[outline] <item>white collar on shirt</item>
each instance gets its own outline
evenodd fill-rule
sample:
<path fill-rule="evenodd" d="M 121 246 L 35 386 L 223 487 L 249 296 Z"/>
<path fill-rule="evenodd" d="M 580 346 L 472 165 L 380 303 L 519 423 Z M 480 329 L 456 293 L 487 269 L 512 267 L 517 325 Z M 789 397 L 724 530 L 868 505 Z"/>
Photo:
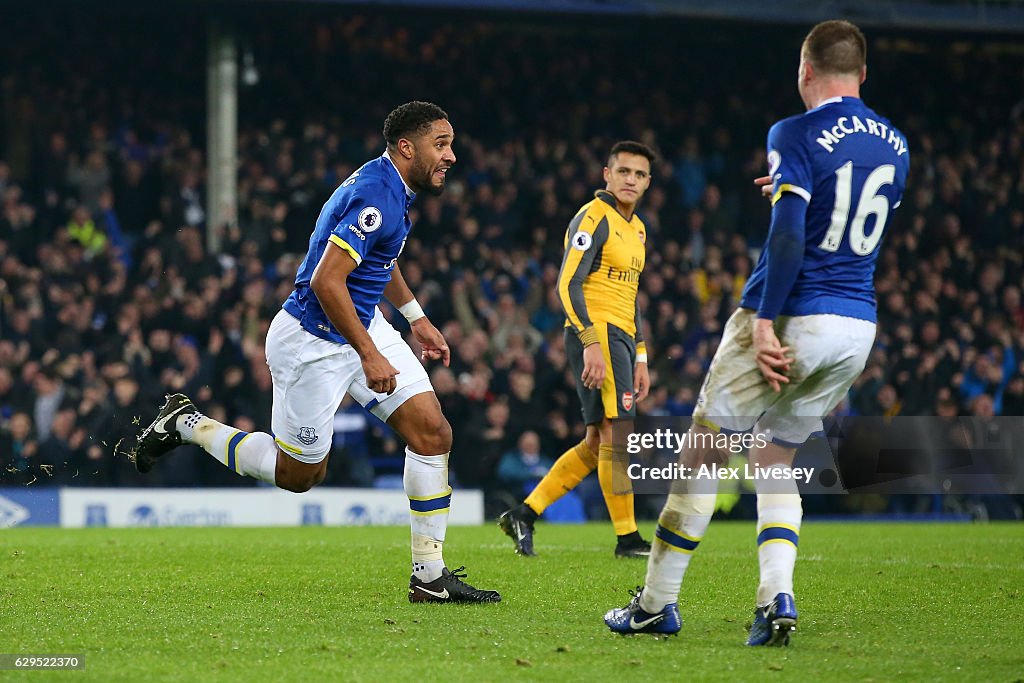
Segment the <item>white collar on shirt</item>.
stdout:
<path fill-rule="evenodd" d="M 415 194 L 402 177 L 388 151 L 386 149 L 382 156 L 390 162 L 395 169 L 403 183 L 407 196 L 413 197 Z"/>
<path fill-rule="evenodd" d="M 843 99 L 842 96 L 837 96 L 821 101 L 817 106 L 809 111 L 815 111 L 829 104 L 842 102 Z"/>

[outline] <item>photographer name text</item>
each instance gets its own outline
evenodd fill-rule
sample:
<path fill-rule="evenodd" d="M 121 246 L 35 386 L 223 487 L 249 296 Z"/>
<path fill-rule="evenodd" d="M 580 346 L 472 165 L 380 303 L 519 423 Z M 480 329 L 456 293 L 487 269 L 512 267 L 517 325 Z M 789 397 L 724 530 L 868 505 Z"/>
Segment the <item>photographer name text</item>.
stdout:
<path fill-rule="evenodd" d="M 747 464 L 734 467 L 706 463 L 696 467 L 687 466 L 676 463 L 658 467 L 649 467 L 634 463 L 627 466 L 627 475 L 634 480 L 677 480 L 681 481 L 707 479 L 712 480 L 750 480 L 777 481 L 792 480 L 809 484 L 814 474 L 814 467 L 799 467 L 793 468 L 773 466 L 759 466 Z"/>

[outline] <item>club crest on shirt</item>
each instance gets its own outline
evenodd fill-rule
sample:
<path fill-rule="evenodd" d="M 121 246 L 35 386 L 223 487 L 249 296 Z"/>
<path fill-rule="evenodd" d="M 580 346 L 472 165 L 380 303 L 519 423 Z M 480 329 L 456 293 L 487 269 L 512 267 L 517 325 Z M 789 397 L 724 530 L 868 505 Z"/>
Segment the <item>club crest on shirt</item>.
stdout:
<path fill-rule="evenodd" d="M 622 405 L 624 409 L 628 411 L 632 408 L 633 404 L 633 392 L 623 392 L 622 397 Z"/>
<path fill-rule="evenodd" d="M 297 437 L 300 442 L 308 446 L 313 444 L 318 440 L 318 436 L 315 432 L 315 429 L 311 427 L 301 427 L 297 433 Z"/>
<path fill-rule="evenodd" d="M 372 232 L 380 228 L 382 223 L 382 216 L 380 211 L 376 207 L 370 206 L 360 211 L 357 221 L 360 228 L 366 233 Z"/>

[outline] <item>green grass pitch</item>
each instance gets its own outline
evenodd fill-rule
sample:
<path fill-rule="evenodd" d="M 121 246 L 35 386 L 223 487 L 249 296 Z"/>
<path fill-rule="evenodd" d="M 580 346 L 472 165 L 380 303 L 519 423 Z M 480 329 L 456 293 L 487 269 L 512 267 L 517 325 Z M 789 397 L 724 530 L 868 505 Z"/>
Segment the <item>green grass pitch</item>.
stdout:
<path fill-rule="evenodd" d="M 609 525 L 538 526 L 538 558 L 519 558 L 496 526 L 450 529 L 445 551 L 450 566 L 467 565 L 470 583 L 503 592 L 500 605 L 409 605 L 407 528 L 174 529 L 16 529 L 3 532 L 0 653 L 85 654 L 85 672 L 0 672 L 2 680 L 147 681 L 562 681 L 642 680 L 659 681 L 1022 681 L 1024 672 L 1024 525 L 805 524 L 796 576 L 800 625 L 788 649 L 745 648 L 743 642 L 752 609 L 757 567 L 752 524 L 714 522 L 692 565 L 679 603 L 685 625 L 679 637 L 617 636 L 607 631 L 600 618 L 607 609 L 627 603 L 627 589 L 643 582 L 644 561 L 614 559 Z M 650 522 L 640 529 L 650 537 Z"/>

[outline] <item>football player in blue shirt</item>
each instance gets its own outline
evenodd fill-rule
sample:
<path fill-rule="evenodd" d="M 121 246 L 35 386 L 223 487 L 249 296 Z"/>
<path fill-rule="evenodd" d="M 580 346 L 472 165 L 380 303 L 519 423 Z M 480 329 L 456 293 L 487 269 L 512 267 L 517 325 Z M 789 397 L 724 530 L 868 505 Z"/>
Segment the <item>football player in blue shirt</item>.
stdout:
<path fill-rule="evenodd" d="M 826 21 L 814 27 L 803 42 L 797 84 L 807 112 L 775 123 L 768 135 L 769 176 L 755 180 L 772 202 L 772 218 L 766 245 L 744 290 L 738 310 L 731 316 L 702 387 L 682 463 L 698 473 L 701 463 L 723 459 L 708 436 L 743 433 L 760 437 L 750 451 L 750 462 L 766 474 L 755 478 L 758 507 L 757 535 L 760 581 L 748 645 L 786 645 L 797 621 L 792 580 L 803 510 L 791 466 L 795 453 L 846 394 L 863 369 L 875 338 L 876 311 L 873 278 L 879 245 L 892 212 L 900 203 L 910 165 L 905 136 L 861 101 L 859 88 L 866 76 L 866 40 L 858 28 L 847 21 Z M 615 632 L 677 633 L 682 625 L 676 603 L 684 574 L 714 512 L 717 480 L 707 477 L 676 482 L 660 517 L 644 587 L 625 608 L 608 611 L 604 621 Z"/>
<path fill-rule="evenodd" d="M 409 499 L 412 534 L 412 572 L 408 595 L 410 602 L 499 602 L 496 591 L 476 589 L 463 581 L 464 574 L 446 568 L 442 555 L 452 490 L 448 483 L 448 458 L 453 436 L 420 360 L 378 309 L 382 295 L 404 315 L 422 349 L 422 359 L 449 362 L 450 351 L 441 333 L 429 322 L 403 278 L 398 261 L 412 225 L 407 211 L 418 193 L 442 194 L 448 171 L 456 160 L 452 147 L 454 132 L 446 113 L 434 104 L 414 101 L 392 110 L 384 122 L 385 154 L 364 164 L 337 188 L 322 209 L 295 280 L 295 288 L 271 324 L 266 341 L 266 354 L 273 380 L 272 433 L 247 433 L 204 416 L 184 394 L 170 395 L 154 421 L 139 436 L 135 463 L 140 472 L 149 472 L 157 459 L 184 442 L 199 445 L 230 469 L 294 492 L 305 492 L 323 480 L 332 439 L 334 414 L 346 393 L 391 426 L 407 443 L 403 485 Z"/>

